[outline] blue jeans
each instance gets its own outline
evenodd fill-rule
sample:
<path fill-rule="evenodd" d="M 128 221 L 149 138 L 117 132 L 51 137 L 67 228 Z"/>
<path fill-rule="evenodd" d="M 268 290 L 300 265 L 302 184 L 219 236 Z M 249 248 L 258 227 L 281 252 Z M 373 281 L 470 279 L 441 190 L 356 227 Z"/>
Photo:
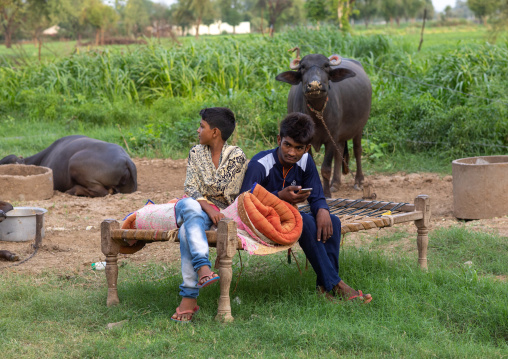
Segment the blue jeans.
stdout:
<path fill-rule="evenodd" d="M 183 198 L 177 202 L 175 208 L 176 220 L 179 227 L 178 237 L 180 242 L 181 263 L 183 282 L 180 286 L 180 294 L 182 297 L 197 298 L 199 290 L 196 286 L 199 280 L 197 270 L 205 265 L 211 267 L 209 259 L 209 247 L 205 231 L 209 229 L 213 223 L 209 217 L 201 208 L 200 204 L 192 198 Z"/>
<path fill-rule="evenodd" d="M 339 269 L 339 257 L 341 233 L 341 223 L 339 218 L 334 215 L 330 215 L 333 226 L 333 235 L 324 243 L 321 241 L 317 241 L 317 229 L 316 220 L 312 214 L 301 213 L 303 221 L 303 227 L 302 234 L 299 240 L 300 245 L 312 266 L 317 276 L 316 286 L 323 286 L 326 291 L 331 291 L 341 280 L 338 273 Z"/>

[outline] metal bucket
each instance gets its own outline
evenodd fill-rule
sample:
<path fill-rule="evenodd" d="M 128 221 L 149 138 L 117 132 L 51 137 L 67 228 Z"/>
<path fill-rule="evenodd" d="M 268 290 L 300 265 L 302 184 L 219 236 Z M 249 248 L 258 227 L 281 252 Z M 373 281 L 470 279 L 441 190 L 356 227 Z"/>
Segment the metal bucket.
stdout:
<path fill-rule="evenodd" d="M 508 156 L 483 156 L 453 160 L 452 165 L 454 216 L 461 219 L 486 219 L 508 215 Z"/>
<path fill-rule="evenodd" d="M 30 207 L 14 207 L 14 209 L 6 213 L 6 219 L 0 223 L 0 240 L 5 241 L 11 241 L 18 242 L 34 240 L 36 235 L 36 214 L 44 214 L 48 211 L 42 208 Z M 41 236 L 44 237 L 44 226 L 43 224 L 41 231 Z M 44 215 L 42 219 L 44 223 Z"/>

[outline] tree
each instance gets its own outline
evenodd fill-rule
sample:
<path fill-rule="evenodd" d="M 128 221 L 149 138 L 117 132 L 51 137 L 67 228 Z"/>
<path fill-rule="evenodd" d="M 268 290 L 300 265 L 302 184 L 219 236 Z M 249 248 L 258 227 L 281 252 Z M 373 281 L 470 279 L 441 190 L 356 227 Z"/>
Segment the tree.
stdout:
<path fill-rule="evenodd" d="M 331 15 L 328 10 L 327 5 L 325 0 L 306 0 L 304 7 L 306 11 L 306 17 L 311 20 L 318 22 L 322 21 L 326 19 Z"/>
<path fill-rule="evenodd" d="M 88 23 L 94 27 L 96 31 L 95 38 L 96 45 L 104 44 L 104 37 L 105 31 L 111 28 L 115 24 L 118 19 L 118 15 L 115 10 L 111 7 L 102 3 L 100 0 L 86 0 L 86 2 L 81 15 L 81 21 Z"/>
<path fill-rule="evenodd" d="M 350 32 L 351 28 L 349 20 L 352 15 L 353 15 L 354 11 L 354 6 L 355 0 L 338 0 L 337 7 L 337 15 L 339 22 L 339 27 L 345 32 Z"/>
<path fill-rule="evenodd" d="M 402 0 L 400 4 L 402 7 L 401 11 L 397 11 L 397 14 L 398 13 L 402 12 L 407 22 L 411 19 L 413 22 L 419 13 L 423 13 L 423 9 L 425 8 L 426 4 L 424 0 Z"/>
<path fill-rule="evenodd" d="M 495 42 L 500 32 L 508 29 L 508 0 L 503 0 L 505 1 L 501 2 L 498 9 L 492 17 L 492 21 L 493 27 L 490 36 L 492 42 Z"/>
<path fill-rule="evenodd" d="M 12 37 L 16 29 L 20 22 L 25 7 L 25 3 L 21 0 L 0 0 L 0 23 L 4 32 L 5 38 L 5 44 L 6 48 L 11 48 L 12 44 Z"/>
<path fill-rule="evenodd" d="M 264 36 L 264 27 L 263 23 L 264 15 L 264 11 L 266 8 L 266 0 L 258 0 L 258 5 L 260 9 L 260 27 L 262 35 Z"/>
<path fill-rule="evenodd" d="M 392 25 L 394 18 L 399 26 L 400 23 L 400 19 L 403 14 L 402 0 L 383 0 L 380 7 L 381 13 L 388 24 L 389 21 Z"/>
<path fill-rule="evenodd" d="M 150 20 L 148 10 L 149 4 L 152 3 L 148 0 L 128 0 L 125 6 L 124 13 L 124 22 L 126 29 L 128 35 L 132 35 L 137 36 L 143 32 L 146 27 L 150 24 Z"/>
<path fill-rule="evenodd" d="M 172 22 L 181 28 L 182 31 L 181 36 L 185 35 L 185 31 L 195 22 L 195 18 L 194 14 L 190 9 L 190 0 L 180 0 L 171 6 L 170 10 L 172 14 Z"/>
<path fill-rule="evenodd" d="M 468 19 L 474 16 L 472 12 L 468 7 L 466 3 L 467 1 L 468 0 L 465 1 L 457 0 L 455 6 L 453 10 L 454 17 L 459 18 L 464 18 Z"/>
<path fill-rule="evenodd" d="M 380 5 L 379 2 L 381 0 L 357 0 L 355 5 L 358 10 L 358 14 L 359 18 L 363 19 L 366 27 L 367 28 L 372 18 L 376 16 L 378 14 Z"/>
<path fill-rule="evenodd" d="M 169 8 L 165 5 L 157 3 L 150 3 L 149 12 L 149 20 L 152 27 L 155 32 L 157 39 L 160 39 L 161 33 L 165 32 L 167 29 L 172 38 L 178 42 L 171 29 L 171 25 L 169 23 L 171 16 L 171 12 Z"/>
<path fill-rule="evenodd" d="M 60 0 L 60 15 L 59 24 L 61 28 L 65 29 L 76 36 L 78 43 L 80 43 L 83 32 L 85 32 L 89 25 L 81 21 L 81 14 L 83 10 L 84 4 L 83 0 Z"/>
<path fill-rule="evenodd" d="M 23 22 L 25 31 L 29 32 L 32 37 L 38 46 L 38 57 L 40 62 L 41 57 L 42 37 L 43 31 L 47 28 L 58 23 L 61 7 L 58 0 L 26 0 L 26 7 Z"/>
<path fill-rule="evenodd" d="M 266 0 L 268 8 L 269 23 L 270 29 L 270 35 L 273 36 L 275 29 L 275 25 L 277 21 L 281 15 L 283 11 L 293 6 L 291 0 Z"/>
<path fill-rule="evenodd" d="M 487 18 L 500 8 L 502 3 L 500 2 L 503 0 L 467 0 L 467 5 L 474 13 L 485 26 L 486 24 Z"/>
<path fill-rule="evenodd" d="M 444 10 L 444 15 L 446 19 L 448 19 L 452 18 L 453 14 L 452 7 L 449 5 L 447 5 Z"/>
<path fill-rule="evenodd" d="M 190 0 L 190 10 L 192 10 L 195 20 L 196 34 L 195 36 L 197 40 L 199 37 L 199 28 L 205 17 L 210 17 L 209 15 L 214 13 L 214 11 L 211 0 Z"/>
<path fill-rule="evenodd" d="M 239 25 L 242 20 L 242 14 L 240 11 L 240 2 L 237 0 L 220 0 L 219 5 L 220 5 L 221 19 L 222 21 L 227 23 L 233 27 L 233 33 L 237 32 L 236 31 L 235 27 Z"/>

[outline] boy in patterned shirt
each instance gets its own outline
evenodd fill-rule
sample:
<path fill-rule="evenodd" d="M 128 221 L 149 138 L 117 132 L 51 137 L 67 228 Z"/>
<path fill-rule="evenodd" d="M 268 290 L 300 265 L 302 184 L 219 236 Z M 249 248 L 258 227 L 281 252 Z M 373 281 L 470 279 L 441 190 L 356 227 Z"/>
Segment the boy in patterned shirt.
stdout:
<path fill-rule="evenodd" d="M 209 229 L 213 224 L 217 225 L 224 216 L 220 211 L 233 203 L 239 193 L 247 165 L 247 160 L 245 155 L 239 147 L 227 145 L 227 140 L 235 130 L 235 118 L 233 112 L 226 107 L 205 108 L 200 111 L 201 118 L 200 125 L 197 131 L 199 136 L 199 144 L 191 148 L 188 158 L 187 173 L 184 188 L 186 197 L 178 201 L 175 207 L 177 223 L 180 227 L 179 234 L 183 282 L 180 286 L 181 303 L 171 319 L 180 322 L 190 322 L 194 313 L 200 308 L 196 305 L 199 289 L 215 282 L 220 278 L 217 274 L 211 271 L 211 264 L 209 260 L 209 249 L 205 231 Z"/>

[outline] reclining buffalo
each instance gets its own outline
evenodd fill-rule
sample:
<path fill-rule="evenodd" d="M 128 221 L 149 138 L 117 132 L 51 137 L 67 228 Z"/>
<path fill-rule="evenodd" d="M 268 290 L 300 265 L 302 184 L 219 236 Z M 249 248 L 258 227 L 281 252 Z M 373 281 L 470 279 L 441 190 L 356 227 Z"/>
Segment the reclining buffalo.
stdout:
<path fill-rule="evenodd" d="M 137 173 L 135 165 L 127 153 L 121 146 L 79 135 L 74 135 L 61 138 L 42 151 L 32 156 L 25 158 L 19 158 L 14 155 L 10 155 L 0 160 L 0 165 L 16 163 L 49 167 L 53 170 L 54 189 L 76 196 L 101 197 L 108 194 L 121 193 L 131 193 L 137 190 Z"/>
<path fill-rule="evenodd" d="M 310 54 L 300 60 L 299 55 L 291 62 L 290 67 L 293 71 L 282 72 L 275 79 L 292 85 L 289 93 L 287 106 L 288 112 L 301 112 L 310 115 L 315 122 L 316 131 L 311 144 L 316 151 L 320 151 L 321 145 L 325 144 L 325 154 L 321 169 L 325 197 L 331 197 L 331 192 L 339 189 L 341 181 L 340 175 L 341 163 L 345 174 L 349 173 L 349 157 L 347 147 L 347 140 L 353 139 L 353 147 L 357 169 L 354 186 L 357 190 L 362 186 L 364 179 L 361 162 L 362 149 L 361 145 L 362 133 L 370 113 L 372 92 L 371 84 L 361 64 L 355 60 L 341 58 L 337 55 L 333 55 L 328 58 L 320 54 Z M 335 162 L 332 180 L 330 185 L 331 170 L 333 158 Z"/>

